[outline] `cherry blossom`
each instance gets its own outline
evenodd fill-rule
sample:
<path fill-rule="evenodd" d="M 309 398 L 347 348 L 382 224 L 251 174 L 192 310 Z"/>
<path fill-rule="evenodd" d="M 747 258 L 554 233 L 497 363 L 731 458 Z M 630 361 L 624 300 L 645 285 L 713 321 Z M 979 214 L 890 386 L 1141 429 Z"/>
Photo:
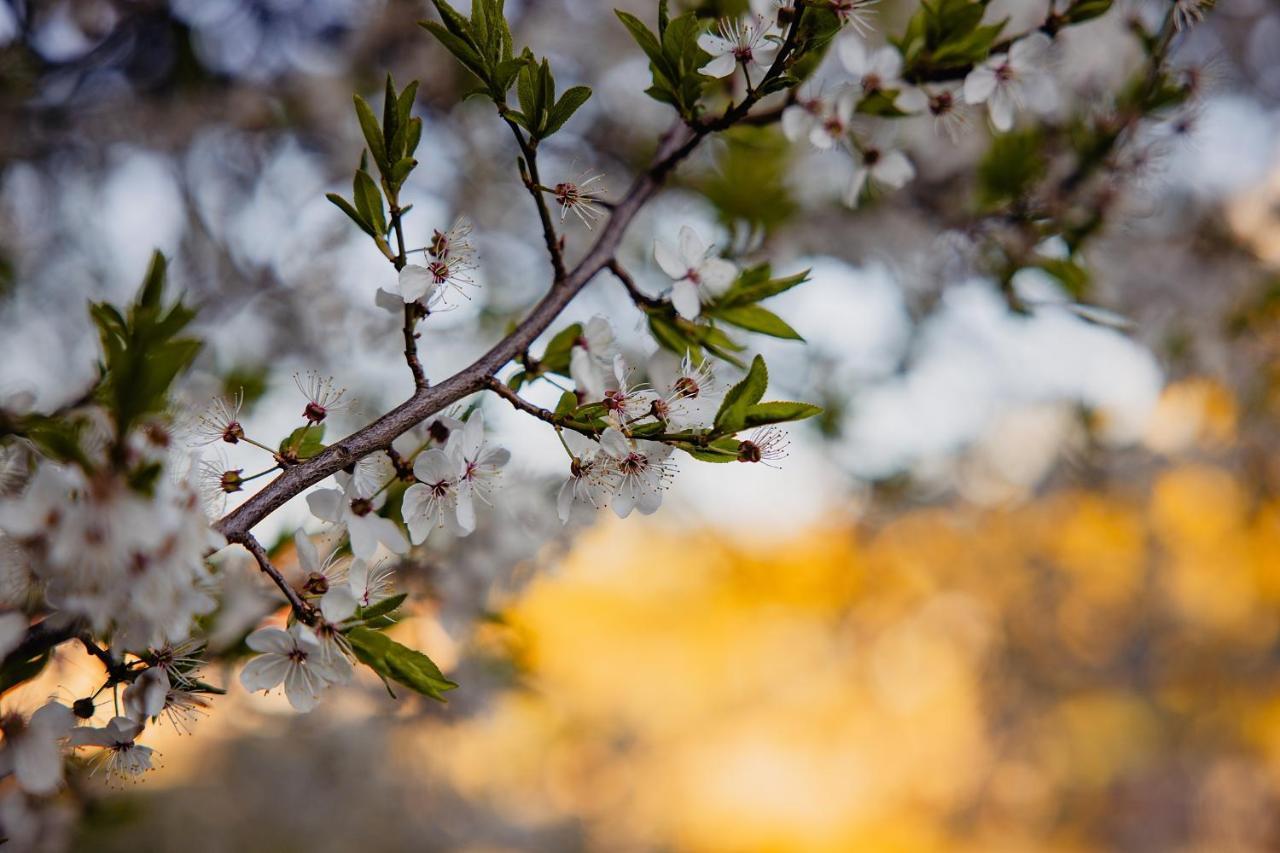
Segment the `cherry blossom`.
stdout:
<path fill-rule="evenodd" d="M 283 683 L 285 693 L 291 705 L 298 711 L 308 712 L 316 706 L 319 696 L 328 686 L 345 681 L 344 672 L 323 652 L 321 642 L 312 630 L 301 623 L 295 623 L 286 631 L 275 628 L 264 628 L 254 632 L 246 640 L 247 647 L 261 653 L 245 665 L 240 674 L 242 685 L 250 692 L 270 690 Z M 349 664 L 345 675 L 350 676 Z"/>
<path fill-rule="evenodd" d="M 1008 131 L 1013 127 L 1015 110 L 1027 108 L 1042 112 L 1052 109 L 1057 99 L 1053 79 L 1047 72 L 1047 56 L 1052 43 L 1048 36 L 1037 32 L 1013 43 L 1006 54 L 993 56 L 972 70 L 965 79 L 963 87 L 964 99 L 969 104 L 986 103 L 992 126 L 999 131 Z"/>
<path fill-rule="evenodd" d="M 714 247 L 704 243 L 691 227 L 683 226 L 679 233 L 679 246 L 674 249 L 664 242 L 655 240 L 654 256 L 659 266 L 675 283 L 672 289 L 671 300 L 678 313 L 687 319 L 696 319 L 701 312 L 701 307 L 729 289 L 738 273 L 736 265 L 715 255 Z"/>
<path fill-rule="evenodd" d="M 716 33 L 704 33 L 698 40 L 699 46 L 714 58 L 700 69 L 702 73 L 715 78 L 723 78 L 731 75 L 740 63 L 748 70 L 752 65 L 763 71 L 771 66 L 779 45 L 769 38 L 775 34 L 772 24 L 759 15 L 752 15 L 739 20 L 724 19 L 719 22 Z"/>

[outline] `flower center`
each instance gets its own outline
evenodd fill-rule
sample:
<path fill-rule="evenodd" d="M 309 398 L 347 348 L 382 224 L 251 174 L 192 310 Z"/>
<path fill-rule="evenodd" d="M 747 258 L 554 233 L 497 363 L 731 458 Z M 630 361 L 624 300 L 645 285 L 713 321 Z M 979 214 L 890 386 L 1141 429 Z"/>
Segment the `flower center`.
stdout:
<path fill-rule="evenodd" d="M 864 76 L 862 83 L 862 88 L 865 94 L 871 94 L 880 91 L 883 85 L 883 81 L 878 74 L 872 73 Z"/>
<path fill-rule="evenodd" d="M 241 424 L 237 421 L 231 421 L 226 426 L 222 432 L 222 439 L 225 443 L 234 444 L 243 439 L 245 434 Z"/>
<path fill-rule="evenodd" d="M 673 387 L 676 396 L 683 398 L 695 398 L 699 396 L 700 390 L 699 386 L 693 378 L 684 375 L 676 380 Z"/>
<path fill-rule="evenodd" d="M 1010 64 L 1004 63 L 997 68 L 994 73 L 998 82 L 1003 83 L 1008 83 L 1014 78 L 1015 74 L 1014 70 Z"/>
<path fill-rule="evenodd" d="M 624 475 L 630 476 L 639 474 L 648 468 L 648 460 L 643 454 L 633 451 L 621 461 L 619 466 Z"/>
<path fill-rule="evenodd" d="M 353 514 L 359 517 L 367 516 L 373 509 L 372 502 L 366 498 L 358 498 L 351 501 L 350 507 Z"/>
<path fill-rule="evenodd" d="M 863 153 L 863 159 L 865 164 L 869 167 L 873 166 L 880 161 L 882 155 L 878 148 L 867 148 Z"/>
<path fill-rule="evenodd" d="M 322 422 L 327 417 L 327 409 L 313 400 L 308 402 L 304 409 L 303 416 L 313 424 Z"/>
<path fill-rule="evenodd" d="M 433 279 L 436 284 L 443 284 L 449 279 L 449 265 L 445 262 L 441 260 L 435 260 L 429 264 L 427 268 L 432 275 Z"/>

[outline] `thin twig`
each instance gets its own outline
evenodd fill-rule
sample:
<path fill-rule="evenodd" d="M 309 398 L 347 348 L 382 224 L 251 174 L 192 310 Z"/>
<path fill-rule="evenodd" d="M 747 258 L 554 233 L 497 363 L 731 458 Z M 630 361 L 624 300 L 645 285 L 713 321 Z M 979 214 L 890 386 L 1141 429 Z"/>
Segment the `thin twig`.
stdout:
<path fill-rule="evenodd" d="M 315 623 L 315 611 L 303 601 L 296 591 L 288 583 L 281 573 L 273 566 L 265 549 L 257 539 L 251 534 L 246 533 L 237 539 L 254 557 L 262 571 L 268 575 L 285 596 L 299 620 L 309 625 Z"/>
<path fill-rule="evenodd" d="M 611 259 L 606 266 L 624 286 L 633 302 L 636 306 L 645 311 L 661 309 L 664 304 L 663 300 L 650 297 L 640 291 L 631 275 L 626 271 L 616 259 Z"/>
<path fill-rule="evenodd" d="M 536 143 L 528 141 L 514 120 L 507 117 L 505 105 L 501 105 L 498 110 L 510 128 L 522 153 L 522 179 L 534 200 L 541 223 L 545 244 L 552 263 L 556 282 L 564 281 L 566 273 L 561 243 L 541 189 L 541 180 L 538 169 Z"/>

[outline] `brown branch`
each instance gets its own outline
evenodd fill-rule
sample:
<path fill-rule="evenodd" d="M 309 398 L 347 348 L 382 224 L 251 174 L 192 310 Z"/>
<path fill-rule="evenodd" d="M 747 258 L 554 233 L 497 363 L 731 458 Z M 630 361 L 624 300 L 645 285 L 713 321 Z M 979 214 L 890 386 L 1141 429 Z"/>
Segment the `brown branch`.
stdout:
<path fill-rule="evenodd" d="M 404 353 L 407 364 L 413 377 L 416 390 L 424 388 L 428 385 L 423 366 L 418 358 L 416 325 L 421 316 L 419 307 L 414 303 L 405 304 L 403 332 L 405 345 Z M 397 239 L 397 253 L 392 261 L 398 274 L 407 264 L 406 242 L 403 231 L 402 220 L 403 211 L 399 206 L 397 197 L 391 201 L 390 210 L 392 226 Z"/>
<path fill-rule="evenodd" d="M 726 111 L 720 118 L 688 125 L 680 120 L 665 133 L 648 168 L 636 178 L 600 232 L 595 243 L 579 263 L 557 280 L 514 331 L 473 363 L 437 385 L 417 388 L 408 400 L 351 435 L 328 446 L 324 451 L 290 468 L 214 526 L 231 542 L 247 545 L 254 540 L 248 531 L 294 496 L 371 453 L 387 449 L 396 437 L 459 399 L 488 387 L 488 382 L 503 366 L 526 351 L 572 300 L 610 262 L 635 214 L 651 199 L 674 168 L 692 152 L 706 135 L 723 130 L 745 117 L 760 98 L 754 93 Z M 802 14 L 796 17 L 780 52 L 756 91 L 785 70 L 798 37 Z"/>
<path fill-rule="evenodd" d="M 522 180 L 533 199 L 537 209 L 542 228 L 544 241 L 552 263 L 556 283 L 563 281 L 566 275 L 562 247 L 551 216 L 543 195 L 537 161 L 536 141 L 531 142 L 524 136 L 516 122 L 508 117 L 505 104 L 499 104 L 499 112 L 510 128 L 522 153 L 520 168 Z"/>
<path fill-rule="evenodd" d="M 254 557 L 262 571 L 268 575 L 285 596 L 299 620 L 309 625 L 315 623 L 315 612 L 313 608 L 306 604 L 271 562 L 265 549 L 257 539 L 251 534 L 246 533 L 236 540 L 246 548 Z"/>
<path fill-rule="evenodd" d="M 623 285 L 635 305 L 643 311 L 647 311 L 661 309 L 664 304 L 663 300 L 650 297 L 640 291 L 631 275 L 624 269 L 616 259 L 610 259 L 607 266 L 610 271 Z"/>

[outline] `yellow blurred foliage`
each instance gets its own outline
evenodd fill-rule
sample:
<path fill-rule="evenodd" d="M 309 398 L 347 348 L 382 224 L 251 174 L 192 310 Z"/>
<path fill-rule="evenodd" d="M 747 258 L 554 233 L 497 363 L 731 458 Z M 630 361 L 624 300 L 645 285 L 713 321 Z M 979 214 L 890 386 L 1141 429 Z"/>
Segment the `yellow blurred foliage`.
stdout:
<path fill-rule="evenodd" d="M 1269 659 L 1280 596 L 1280 505 L 1253 505 L 1244 484 L 1225 468 L 1186 463 L 1157 475 L 1149 492 L 1067 490 L 1004 512 L 959 507 L 917 510 L 865 535 L 837 523 L 798 533 L 790 545 L 759 548 L 723 535 L 673 534 L 635 523 L 603 526 L 584 538 L 561 569 L 536 581 L 507 611 L 510 629 L 501 639 L 520 663 L 524 686 L 500 693 L 487 713 L 430 736 L 434 757 L 463 794 L 492 803 L 512 820 L 535 825 L 570 819 L 583 822 L 592 849 L 720 851 L 1088 850 L 1114 846 L 1155 826 L 1187 826 L 1200 850 L 1274 850 L 1274 787 L 1280 778 L 1280 665 Z"/>

